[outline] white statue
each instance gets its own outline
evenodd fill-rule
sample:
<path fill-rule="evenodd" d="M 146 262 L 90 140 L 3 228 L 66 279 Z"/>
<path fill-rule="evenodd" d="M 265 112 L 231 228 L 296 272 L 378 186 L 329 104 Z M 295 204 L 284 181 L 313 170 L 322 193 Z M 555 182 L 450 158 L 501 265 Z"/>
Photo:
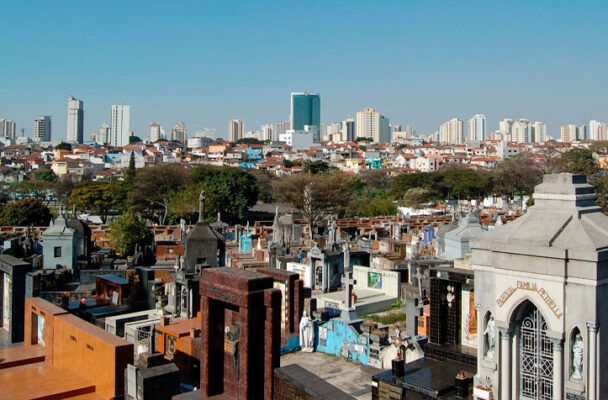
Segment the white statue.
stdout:
<path fill-rule="evenodd" d="M 583 345 L 583 341 L 580 333 L 576 333 L 574 344 L 572 346 L 572 359 L 573 371 L 571 376 L 573 380 L 574 379 L 579 380 L 583 378 L 582 372 L 583 368 L 583 356 L 584 350 Z"/>
<path fill-rule="evenodd" d="M 299 338 L 301 350 L 304 352 L 314 352 L 314 325 L 312 319 L 308 316 L 305 310 L 300 321 L 299 330 L 300 336 Z"/>
<path fill-rule="evenodd" d="M 486 328 L 483 335 L 487 336 L 487 341 L 488 349 L 487 347 L 486 357 L 489 359 L 494 359 L 495 352 L 496 336 L 496 332 L 495 323 L 493 315 L 490 315 L 489 319 L 487 323 Z"/>

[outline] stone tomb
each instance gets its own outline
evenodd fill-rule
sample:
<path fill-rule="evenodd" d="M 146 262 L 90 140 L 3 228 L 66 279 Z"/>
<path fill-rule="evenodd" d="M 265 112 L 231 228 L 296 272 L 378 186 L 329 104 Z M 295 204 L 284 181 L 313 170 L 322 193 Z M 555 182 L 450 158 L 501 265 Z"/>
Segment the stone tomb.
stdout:
<path fill-rule="evenodd" d="M 224 398 L 240 399 L 271 399 L 273 388 L 273 369 L 280 366 L 281 310 L 281 291 L 274 288 L 274 279 L 270 276 L 251 271 L 228 268 L 211 268 L 202 270 L 200 283 L 202 324 L 201 337 L 201 393 L 203 398 L 223 394 Z"/>
<path fill-rule="evenodd" d="M 471 242 L 473 267 L 475 275 L 475 303 L 479 309 L 476 390 L 489 389 L 496 398 L 584 399 L 591 400 L 608 398 L 608 358 L 605 350 L 608 346 L 608 334 L 601 332 L 608 317 L 608 305 L 605 301 L 608 294 L 608 218 L 595 203 L 597 197 L 593 187 L 588 184 L 584 175 L 557 174 L 544 176 L 543 183 L 534 188 L 535 205 L 529 208 L 526 214 L 514 221 L 494 229 Z"/>

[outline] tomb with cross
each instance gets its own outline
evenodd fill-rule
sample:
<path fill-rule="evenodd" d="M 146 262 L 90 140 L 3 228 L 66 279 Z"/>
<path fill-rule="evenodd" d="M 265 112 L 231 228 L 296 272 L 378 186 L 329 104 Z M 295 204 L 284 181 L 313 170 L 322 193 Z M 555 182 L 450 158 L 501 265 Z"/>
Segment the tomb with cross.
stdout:
<path fill-rule="evenodd" d="M 342 319 L 349 320 L 355 320 L 359 319 L 355 309 L 353 298 L 353 287 L 357 282 L 353 277 L 353 273 L 352 269 L 350 269 L 345 271 L 343 275 L 341 280 L 344 286 L 344 292 L 345 298 L 341 314 Z"/>

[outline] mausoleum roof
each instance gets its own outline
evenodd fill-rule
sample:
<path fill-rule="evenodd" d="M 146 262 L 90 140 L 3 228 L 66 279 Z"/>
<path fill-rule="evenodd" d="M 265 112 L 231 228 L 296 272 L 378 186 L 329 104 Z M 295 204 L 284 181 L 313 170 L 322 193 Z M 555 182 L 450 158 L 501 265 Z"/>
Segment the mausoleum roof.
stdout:
<path fill-rule="evenodd" d="M 569 257 L 597 260 L 599 252 L 608 255 L 608 216 L 603 214 L 601 208 L 595 205 L 596 194 L 593 186 L 587 184 L 586 175 L 560 174 L 545 175 L 542 183 L 536 186 L 534 194 L 535 205 L 529 208 L 526 214 L 511 223 L 498 227 L 482 235 L 471 243 L 471 248 L 476 249 L 526 253 L 525 248 L 568 250 Z"/>

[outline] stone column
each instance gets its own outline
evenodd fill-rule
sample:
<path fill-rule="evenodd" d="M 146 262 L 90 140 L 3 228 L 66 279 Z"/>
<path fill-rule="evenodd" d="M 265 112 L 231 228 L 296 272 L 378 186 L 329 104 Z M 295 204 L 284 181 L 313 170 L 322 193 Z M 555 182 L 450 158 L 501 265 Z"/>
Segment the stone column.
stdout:
<path fill-rule="evenodd" d="M 477 366 L 477 372 L 481 371 L 481 361 L 485 355 L 484 353 L 485 351 L 485 337 L 483 334 L 485 327 L 483 326 L 484 322 L 484 317 L 480 313 L 481 307 L 481 303 L 475 303 L 475 308 L 477 312 L 477 321 L 478 343 Z"/>
<path fill-rule="evenodd" d="M 563 385 L 564 381 L 563 372 L 564 368 L 563 359 L 563 344 L 561 339 L 552 339 L 553 353 L 553 400 L 563 400 Z"/>
<path fill-rule="evenodd" d="M 599 324 L 595 322 L 588 322 L 586 323 L 588 330 L 588 348 L 587 352 L 588 366 L 587 370 L 588 372 L 587 378 L 588 400 L 596 400 L 597 386 L 597 373 L 596 369 L 597 363 L 597 333 L 599 328 Z"/>
<path fill-rule="evenodd" d="M 500 329 L 500 380 L 501 378 L 500 387 L 501 399 L 507 400 L 511 399 L 511 329 Z"/>

